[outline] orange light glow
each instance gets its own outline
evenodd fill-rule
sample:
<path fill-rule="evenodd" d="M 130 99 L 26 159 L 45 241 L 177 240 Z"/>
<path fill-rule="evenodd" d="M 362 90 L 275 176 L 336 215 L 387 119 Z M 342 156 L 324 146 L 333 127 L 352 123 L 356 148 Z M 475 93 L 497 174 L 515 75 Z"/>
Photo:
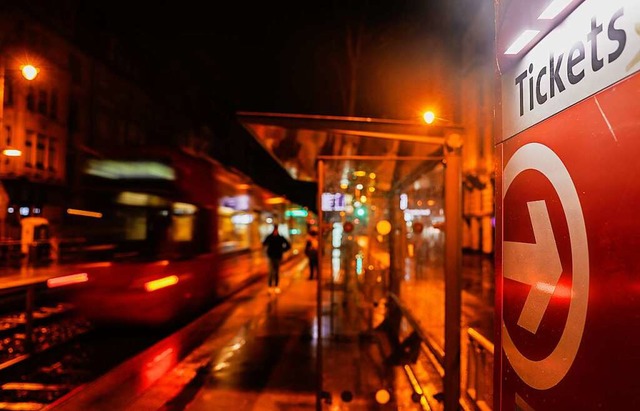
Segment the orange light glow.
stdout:
<path fill-rule="evenodd" d="M 82 267 L 85 268 L 103 268 L 112 266 L 114 264 L 111 262 L 94 262 L 96 263 L 91 263 L 83 264 Z"/>
<path fill-rule="evenodd" d="M 362 177 L 366 175 L 366 172 L 361 170 L 357 171 L 356 172 L 355 170 L 354 175 L 358 177 Z"/>
<path fill-rule="evenodd" d="M 54 288 L 74 284 L 86 282 L 88 281 L 88 273 L 79 273 L 75 274 L 53 278 L 47 279 L 47 288 Z"/>
<path fill-rule="evenodd" d="M 103 214 L 102 213 L 84 210 L 74 209 L 67 209 L 67 213 L 71 215 L 75 215 L 87 217 L 98 218 L 102 218 Z"/>
<path fill-rule="evenodd" d="M 286 202 L 286 199 L 282 197 L 271 197 L 273 198 L 269 198 L 264 202 L 271 205 L 276 204 L 281 204 Z"/>
<path fill-rule="evenodd" d="M 154 263 L 155 264 L 161 266 L 165 266 L 169 265 L 169 260 L 161 260 Z"/>
<path fill-rule="evenodd" d="M 173 353 L 173 348 L 169 348 L 167 349 L 161 353 L 155 356 L 151 362 L 147 363 L 147 366 L 152 366 L 163 360 Z"/>
<path fill-rule="evenodd" d="M 145 364 L 142 370 L 141 388 L 145 389 L 163 376 L 173 368 L 177 364 L 178 360 L 177 350 L 173 348 L 167 348 L 155 356 Z"/>
<path fill-rule="evenodd" d="M 164 288 L 177 284 L 179 280 L 176 275 L 170 275 L 172 276 L 165 277 L 155 280 L 147 282 L 143 285 L 146 291 L 151 292 Z"/>
<path fill-rule="evenodd" d="M 554 295 L 560 298 L 565 299 L 572 299 L 573 297 L 573 292 L 572 287 L 562 284 L 557 284 L 555 288 L 555 292 Z"/>

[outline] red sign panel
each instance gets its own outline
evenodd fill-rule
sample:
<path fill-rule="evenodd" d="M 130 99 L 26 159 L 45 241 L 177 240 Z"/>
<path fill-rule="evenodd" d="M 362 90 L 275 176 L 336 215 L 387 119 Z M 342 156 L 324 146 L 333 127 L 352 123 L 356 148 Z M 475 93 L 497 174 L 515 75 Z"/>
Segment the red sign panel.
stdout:
<path fill-rule="evenodd" d="M 640 409 L 640 393 L 637 374 L 640 362 L 640 265 L 640 217 L 637 211 L 640 198 L 640 8 L 636 1 L 615 0 L 601 1 L 586 0 L 573 12 L 581 15 L 580 19 L 568 17 L 565 27 L 573 27 L 578 39 L 584 37 L 583 48 L 572 38 L 562 44 L 550 33 L 552 45 L 534 46 L 514 69 L 503 74 L 501 80 L 502 106 L 501 132 L 497 148 L 499 167 L 497 190 L 496 310 L 498 323 L 495 390 L 496 410 Z M 560 57 L 565 64 L 571 60 L 570 70 L 564 65 L 550 78 L 550 66 L 557 68 Z M 545 56 L 546 66 L 536 59 L 536 53 Z M 592 79 L 580 85 L 579 74 Z M 504 107 L 506 101 L 516 101 L 516 106 Z M 566 94 L 558 98 L 561 82 Z M 536 82 L 545 83 L 546 89 L 536 87 Z M 565 52 L 563 46 L 572 43 Z"/>

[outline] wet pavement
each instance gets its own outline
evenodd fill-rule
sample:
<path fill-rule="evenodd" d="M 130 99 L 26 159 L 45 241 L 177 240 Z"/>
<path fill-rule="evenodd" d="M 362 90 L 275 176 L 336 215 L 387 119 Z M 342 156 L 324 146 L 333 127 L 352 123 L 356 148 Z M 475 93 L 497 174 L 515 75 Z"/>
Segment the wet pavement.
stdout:
<path fill-rule="evenodd" d="M 445 289 L 444 264 L 442 258 L 435 255 L 420 267 L 411 266 L 412 261 L 407 261 L 405 276 L 401 283 L 400 298 L 413 315 L 420 323 L 422 327 L 440 346 L 444 348 L 444 325 Z M 470 326 L 490 341 L 494 341 L 494 300 L 495 296 L 494 281 L 494 268 L 493 257 L 480 254 L 463 254 L 462 271 L 462 319 L 463 335 Z"/>
<path fill-rule="evenodd" d="M 380 410 L 423 409 L 414 401 L 415 387 L 411 387 L 406 368 L 388 361 L 389 351 L 376 328 L 384 316 L 384 304 L 373 306 L 361 298 L 361 293 L 348 288 L 331 288 L 329 282 L 323 287 L 322 338 L 318 339 L 317 320 L 317 282 L 308 280 L 306 260 L 299 258 L 283 266 L 280 294 L 268 293 L 266 281 L 251 286 L 233 297 L 234 307 L 220 307 L 214 331 L 198 347 L 179 359 L 175 357 L 180 343 L 172 343 L 173 350 L 157 346 L 145 361 L 138 360 L 131 372 L 143 373 L 148 380 L 141 391 L 133 390 L 127 380 L 118 381 L 118 376 L 107 376 L 85 391 L 86 396 L 95 395 L 90 404 L 112 404 L 118 398 L 118 409 L 129 410 L 315 410 L 320 375 L 324 396 L 320 408 L 328 410 Z M 437 341 L 444 325 L 444 277 L 439 260 L 435 259 L 407 271 L 402 284 L 401 297 L 427 332 Z M 463 262 L 463 327 L 474 327 L 491 340 L 493 335 L 493 264 L 491 258 L 481 255 L 465 255 Z M 413 368 L 415 375 L 431 397 L 440 391 L 439 375 L 419 361 Z M 383 404 L 376 403 L 376 394 L 384 390 L 389 394 L 389 403 Z M 324 264 L 323 278 L 331 279 L 331 264 Z M 318 362 L 318 342 L 322 344 Z"/>
<path fill-rule="evenodd" d="M 319 388 L 318 369 L 322 369 L 322 388 L 326 393 L 321 405 L 323 409 L 340 410 L 394 410 L 398 407 L 391 403 L 386 407 L 375 403 L 375 391 L 388 386 L 382 356 L 373 340 L 363 340 L 353 327 L 340 325 L 355 318 L 356 305 L 343 307 L 336 314 L 334 325 L 343 331 L 330 333 L 327 317 L 323 315 L 322 362 L 318 363 L 316 309 L 316 297 L 317 283 L 307 279 L 306 262 L 302 261 L 282 274 L 280 294 L 268 293 L 265 284 L 245 295 L 243 304 L 228 317 L 214 335 L 126 409 L 135 410 L 295 410 L 316 409 L 316 394 Z M 330 302 L 326 299 L 325 314 L 329 311 Z M 173 391 L 173 396 L 167 400 L 167 393 Z"/>

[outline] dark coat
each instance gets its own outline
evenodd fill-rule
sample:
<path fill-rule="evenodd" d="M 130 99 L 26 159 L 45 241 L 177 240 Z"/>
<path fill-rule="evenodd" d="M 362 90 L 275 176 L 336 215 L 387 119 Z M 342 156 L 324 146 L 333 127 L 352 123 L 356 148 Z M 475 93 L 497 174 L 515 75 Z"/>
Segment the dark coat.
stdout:
<path fill-rule="evenodd" d="M 267 246 L 267 254 L 269 258 L 282 259 L 283 253 L 291 249 L 291 245 L 287 239 L 280 235 L 271 233 L 267 236 L 263 242 L 263 246 Z"/>

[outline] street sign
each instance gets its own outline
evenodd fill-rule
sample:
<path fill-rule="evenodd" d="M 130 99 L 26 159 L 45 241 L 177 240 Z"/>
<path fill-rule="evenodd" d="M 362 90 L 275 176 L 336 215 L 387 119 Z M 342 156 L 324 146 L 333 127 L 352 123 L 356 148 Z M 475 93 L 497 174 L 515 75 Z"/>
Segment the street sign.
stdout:
<path fill-rule="evenodd" d="M 640 395 L 636 377 L 640 362 L 634 342 L 640 338 L 640 302 L 637 275 L 640 270 L 637 205 L 640 201 L 639 175 L 640 129 L 640 4 L 636 0 L 585 0 L 561 23 L 508 70 L 501 73 L 501 115 L 497 149 L 498 166 L 496 229 L 497 240 L 496 259 L 496 314 L 500 332 L 496 339 L 495 410 L 640 409 Z M 519 2 L 523 9 L 538 10 L 529 2 Z"/>
<path fill-rule="evenodd" d="M 322 210 L 327 212 L 332 211 L 344 211 L 346 202 L 345 203 L 346 196 L 342 193 L 322 193 L 321 200 L 321 206 Z"/>

